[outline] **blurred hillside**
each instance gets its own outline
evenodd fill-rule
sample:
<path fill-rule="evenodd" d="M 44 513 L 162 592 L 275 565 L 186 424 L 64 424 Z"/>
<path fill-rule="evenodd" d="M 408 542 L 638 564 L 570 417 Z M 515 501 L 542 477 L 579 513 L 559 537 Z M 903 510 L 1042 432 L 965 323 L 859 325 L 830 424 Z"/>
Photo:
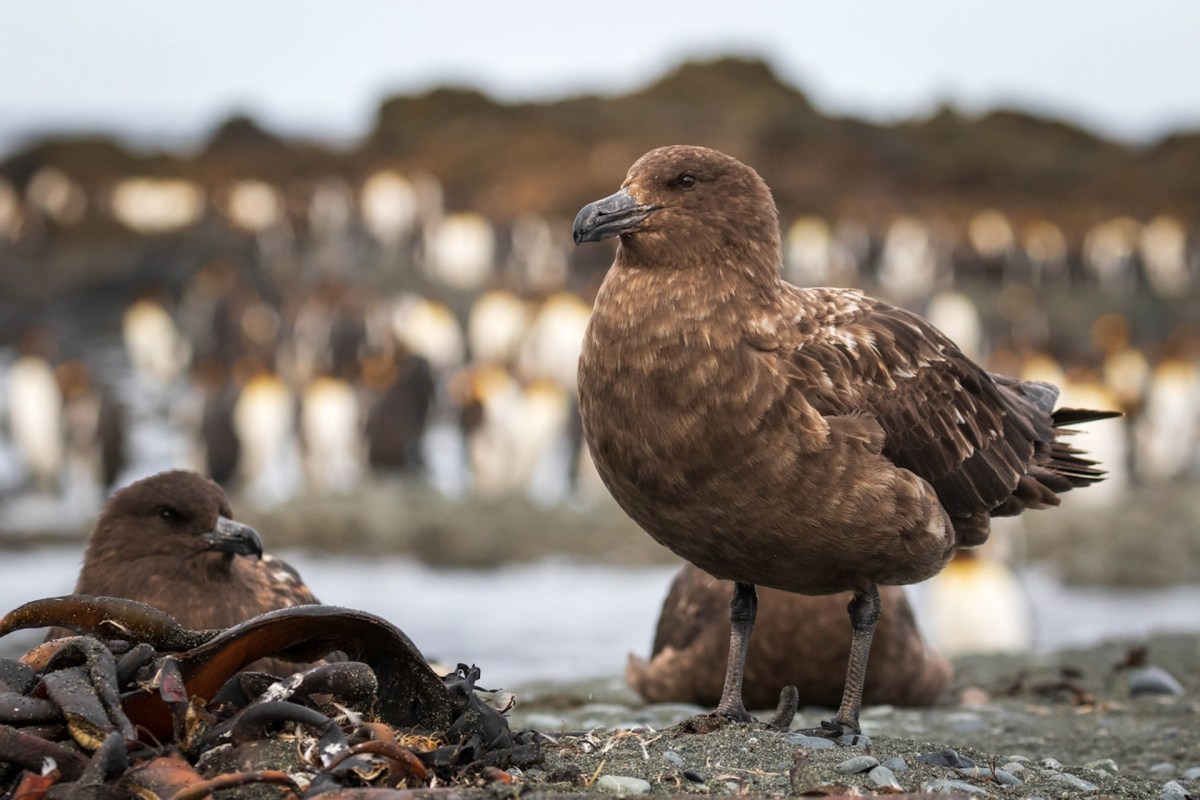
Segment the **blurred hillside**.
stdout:
<path fill-rule="evenodd" d="M 258 180 L 283 192 L 283 211 L 297 236 L 305 233 L 307 204 L 315 188 L 332 178 L 356 188 L 382 168 L 435 179 L 447 211 L 474 211 L 502 226 L 532 213 L 567 222 L 582 204 L 610 192 L 636 157 L 652 147 L 675 142 L 701 143 L 722 149 L 755 166 L 773 188 L 784 222 L 811 213 L 830 219 L 848 218 L 878 234 L 899 215 L 918 215 L 963 238 L 970 218 L 982 210 L 1000 211 L 1014 228 L 1048 218 L 1060 230 L 1069 249 L 1078 251 L 1088 230 L 1111 218 L 1172 216 L 1190 231 L 1200 214 L 1200 132 L 1182 133 L 1141 148 L 1108 141 L 1067 123 L 1005 109 L 972 118 L 946 106 L 931 117 L 884 125 L 822 115 L 798 88 L 783 83 L 765 62 L 729 58 L 683 65 L 641 91 L 618 97 L 581 96 L 543 104 L 502 104 L 470 88 L 446 88 L 382 101 L 373 127 L 357 146 L 339 151 L 315 142 L 287 140 L 262 129 L 251 117 L 240 116 L 221 122 L 197 153 L 134 152 L 113 137 L 48 135 L 0 159 L 0 289 L 8 316 L 0 334 L 10 336 L 27 322 L 28 304 L 80 286 L 111 288 L 112 280 L 136 290 L 148 282 L 178 286 L 196 263 L 239 243 L 218 241 L 213 227 L 163 228 L 148 241 L 106 213 L 119 182 L 128 178 L 186 180 L 217 205 L 235 181 Z M 603 247 L 571 255 L 597 269 L 608 263 Z M 195 257 L 177 264 L 181 249 Z"/>
<path fill-rule="evenodd" d="M 801 89 L 782 83 L 766 62 L 732 59 L 685 64 L 642 91 L 617 97 L 579 97 L 543 104 L 502 104 L 470 88 L 441 88 L 419 96 L 392 97 L 381 104 L 373 128 L 356 148 L 338 152 L 314 143 L 283 140 L 243 116 L 221 123 L 200 151 L 191 155 L 131 152 L 111 138 L 50 136 L 0 161 L 0 174 L 22 190 L 41 168 L 54 165 L 90 189 L 132 174 L 184 176 L 213 186 L 231 178 L 254 177 L 280 184 L 338 174 L 357 181 L 383 165 L 435 175 L 442 183 L 449 208 L 477 211 L 500 223 L 530 213 L 570 216 L 583 203 L 608 190 L 636 156 L 662 143 L 701 143 L 735 154 L 769 178 L 784 217 L 810 212 L 833 216 L 849 211 L 882 218 L 900 212 L 964 214 L 978 207 L 994 207 L 1010 215 L 1052 214 L 1080 227 L 1119 213 L 1145 218 L 1165 211 L 1193 220 L 1200 212 L 1200 132 L 1175 135 L 1140 149 L 1106 140 L 1068 123 L 1011 110 L 997 110 L 975 118 L 945 106 L 931 117 L 887 125 L 824 116 L 811 105 Z"/>
<path fill-rule="evenodd" d="M 302 234 L 306 204 L 314 188 L 333 177 L 355 188 L 382 168 L 435 178 L 448 211 L 476 211 L 502 225 L 532 213 L 568 222 L 580 205 L 610 192 L 636 157 L 656 145 L 684 142 L 715 146 L 755 166 L 773 188 L 783 221 L 812 213 L 828 218 L 850 217 L 870 230 L 881 231 L 898 215 L 915 215 L 961 231 L 979 210 L 997 210 L 1015 226 L 1050 217 L 1072 248 L 1080 248 L 1088 230 L 1107 219 L 1129 217 L 1145 222 L 1161 214 L 1176 217 L 1190 230 L 1200 215 L 1200 132 L 1181 133 L 1141 148 L 1108 141 L 1064 122 L 1005 109 L 972 117 L 945 106 L 929 118 L 882 125 L 821 115 L 796 86 L 787 85 L 762 61 L 727 59 L 682 66 L 636 94 L 614 97 L 583 96 L 550 103 L 503 104 L 472 89 L 448 88 L 385 100 L 361 143 L 346 150 L 274 136 L 245 115 L 224 121 L 194 154 L 134 151 L 111 137 L 49 135 L 0 160 L 0 288 L 12 312 L 0 335 L 11 334 L 31 301 L 77 285 L 139 276 L 129 259 L 177 248 L 161 236 L 148 243 L 104 212 L 118 182 L 131 177 L 193 181 L 213 204 L 235 181 L 253 179 L 282 189 L 289 220 Z M 151 277 L 177 285 L 189 267 L 159 264 Z M 575 255 L 598 268 L 607 262 L 601 247 Z M 46 186 L 48 175 L 66 179 L 63 186 Z M 78 263 L 80 248 L 87 248 L 86 267 Z M 28 279 L 34 260 L 38 281 Z M 202 253 L 193 238 L 186 248 Z"/>

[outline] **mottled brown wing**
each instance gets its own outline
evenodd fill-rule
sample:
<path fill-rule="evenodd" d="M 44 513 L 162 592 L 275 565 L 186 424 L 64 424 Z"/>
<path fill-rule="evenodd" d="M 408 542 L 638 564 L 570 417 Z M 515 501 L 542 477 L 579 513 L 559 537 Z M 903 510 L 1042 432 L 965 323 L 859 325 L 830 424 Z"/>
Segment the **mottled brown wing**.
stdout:
<path fill-rule="evenodd" d="M 304 582 L 297 571 L 286 562 L 279 558 L 269 554 L 264 554 L 259 565 L 267 573 L 269 590 L 272 594 L 271 608 L 280 608 L 298 605 L 319 604 L 318 600 Z"/>
<path fill-rule="evenodd" d="M 931 482 L 944 508 L 954 517 L 967 517 L 994 509 L 1010 497 L 1030 465 L 1036 441 L 1051 442 L 1055 435 L 1047 413 L 1043 424 L 1037 424 L 1038 411 L 1025 397 L 999 386 L 988 373 L 965 357 L 947 337 L 918 315 L 866 298 L 855 304 L 840 304 L 828 313 L 801 322 L 802 339 L 791 357 L 793 383 L 820 413 L 828 415 L 866 414 L 878 421 L 886 436 L 883 453 L 894 462 Z"/>

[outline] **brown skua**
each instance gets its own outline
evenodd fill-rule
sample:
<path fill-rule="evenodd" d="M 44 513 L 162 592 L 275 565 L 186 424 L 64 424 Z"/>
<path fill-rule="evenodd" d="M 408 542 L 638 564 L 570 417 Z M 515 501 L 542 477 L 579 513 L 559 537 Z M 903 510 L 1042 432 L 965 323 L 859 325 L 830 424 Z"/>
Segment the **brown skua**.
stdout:
<path fill-rule="evenodd" d="M 753 169 L 724 154 L 702 147 L 674 146 L 653 150 L 634 163 L 618 193 L 582 208 L 574 223 L 575 243 L 620 237 L 616 258 L 599 291 L 579 366 L 580 403 L 585 435 L 599 473 L 622 508 L 655 539 L 711 575 L 734 582 L 730 652 L 719 712 L 735 719 L 750 719 L 741 696 L 747 641 L 754 623 L 757 585 L 813 595 L 851 591 L 852 643 L 843 697 L 836 716 L 823 727 L 831 735 L 858 731 L 864 676 L 880 605 L 878 586 L 919 582 L 943 568 L 957 548 L 985 542 L 991 518 L 1059 504 L 1059 493 L 1100 480 L 1104 474 L 1062 439 L 1062 426 L 1113 416 L 1108 412 L 1054 408 L 1056 387 L 987 373 L 923 318 L 846 288 L 797 288 L 780 279 L 782 257 L 777 212 L 768 187 Z"/>

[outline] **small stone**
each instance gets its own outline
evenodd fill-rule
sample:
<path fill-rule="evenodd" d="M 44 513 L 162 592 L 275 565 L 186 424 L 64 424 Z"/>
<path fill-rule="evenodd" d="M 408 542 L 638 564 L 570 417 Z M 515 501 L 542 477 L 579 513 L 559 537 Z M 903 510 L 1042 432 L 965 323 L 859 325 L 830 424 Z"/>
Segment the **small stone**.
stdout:
<path fill-rule="evenodd" d="M 975 763 L 970 759 L 962 756 L 953 749 L 947 748 L 946 749 L 925 754 L 918 757 L 918 761 L 922 763 L 937 766 L 951 767 L 957 769 L 963 769 L 974 767 Z"/>
<path fill-rule="evenodd" d="M 887 767 L 880 764 L 871 769 L 868 776 L 874 785 L 883 788 L 889 788 L 898 789 L 902 788 L 899 784 L 892 770 Z"/>
<path fill-rule="evenodd" d="M 646 794 L 650 792 L 652 786 L 649 782 L 639 778 L 628 776 L 604 775 L 596 780 L 595 787 L 600 790 L 611 792 L 624 796 Z"/>
<path fill-rule="evenodd" d="M 1063 765 L 1057 759 L 1051 758 L 1043 758 L 1038 762 L 1045 768 L 1056 771 L 1061 771 Z"/>
<path fill-rule="evenodd" d="M 906 772 L 909 768 L 903 757 L 899 756 L 895 756 L 882 762 L 880 766 L 886 767 L 894 773 L 898 774 Z"/>
<path fill-rule="evenodd" d="M 1185 690 L 1178 680 L 1167 671 L 1157 666 L 1149 666 L 1138 670 L 1131 674 L 1129 680 L 1129 691 L 1133 697 L 1161 695 L 1178 696 L 1185 694 Z"/>
<path fill-rule="evenodd" d="M 1152 774 L 1159 775 L 1173 773 L 1176 771 L 1176 764 L 1172 762 L 1159 762 L 1149 767 L 1148 771 Z"/>
<path fill-rule="evenodd" d="M 836 765 L 834 769 L 837 773 L 847 775 L 861 773 L 876 767 L 879 763 L 878 759 L 873 756 L 864 755 L 850 758 Z"/>
<path fill-rule="evenodd" d="M 838 744 L 844 747 L 855 747 L 863 749 L 868 749 L 871 744 L 871 738 L 861 733 L 859 734 L 845 734 L 838 739 Z"/>
<path fill-rule="evenodd" d="M 1116 762 L 1110 758 L 1105 758 L 1092 761 L 1084 764 L 1084 768 L 1089 770 L 1111 775 L 1115 775 L 1119 774 L 1119 768 Z"/>
<path fill-rule="evenodd" d="M 1078 777 L 1070 773 L 1058 773 L 1051 776 L 1051 780 L 1063 784 L 1080 791 L 1095 791 L 1098 787 L 1094 784 Z"/>
<path fill-rule="evenodd" d="M 1196 766 L 1185 770 L 1182 777 L 1188 781 L 1200 780 L 1200 766 Z"/>
<path fill-rule="evenodd" d="M 993 777 L 1004 786 L 1020 786 L 1023 782 L 1017 777 L 1010 772 L 1002 768 L 993 769 Z"/>
<path fill-rule="evenodd" d="M 992 769 L 987 767 L 977 766 L 972 768 L 958 769 L 957 771 L 962 777 L 977 780 L 994 780 L 1004 785 L 1013 786 L 1021 786 L 1023 782 L 1010 773 L 1002 769 Z"/>
<path fill-rule="evenodd" d="M 1029 758 L 1022 755 L 1017 754 L 1013 754 L 1004 757 L 1004 759 L 1010 762 L 1027 763 L 1031 762 Z"/>
<path fill-rule="evenodd" d="M 701 774 L 692 770 L 683 770 L 682 773 L 683 777 L 688 780 L 697 783 L 702 784 L 706 781 Z"/>
<path fill-rule="evenodd" d="M 990 794 L 984 789 L 962 781 L 952 780 L 935 780 L 922 785 L 921 790 L 926 792 L 952 794 L 957 793 L 985 796 Z"/>
<path fill-rule="evenodd" d="M 1181 800 L 1189 795 L 1187 791 L 1181 784 L 1173 780 L 1167 782 L 1163 785 L 1159 800 Z"/>
<path fill-rule="evenodd" d="M 1001 769 L 1011 774 L 1015 774 L 1025 770 L 1025 766 L 1020 762 L 1016 761 L 1009 761 L 1001 766 Z"/>
<path fill-rule="evenodd" d="M 822 737 L 803 735 L 805 734 L 794 733 L 786 736 L 784 741 L 789 744 L 804 747 L 811 750 L 829 749 L 836 746 L 834 741 Z"/>
<path fill-rule="evenodd" d="M 676 752 L 672 750 L 667 750 L 662 753 L 664 760 L 676 767 L 683 767 L 684 761 L 682 757 Z"/>

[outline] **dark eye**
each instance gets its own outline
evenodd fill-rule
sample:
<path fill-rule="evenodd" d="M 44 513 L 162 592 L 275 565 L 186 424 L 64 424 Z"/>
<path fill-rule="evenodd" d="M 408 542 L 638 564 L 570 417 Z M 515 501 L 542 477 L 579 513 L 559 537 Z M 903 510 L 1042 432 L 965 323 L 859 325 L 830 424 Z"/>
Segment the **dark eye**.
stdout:
<path fill-rule="evenodd" d="M 692 189 L 697 182 L 695 176 L 689 173 L 682 173 L 675 179 L 674 183 L 681 188 L 688 190 Z"/>
<path fill-rule="evenodd" d="M 180 517 L 179 513 L 174 508 L 163 506 L 156 511 L 159 518 L 165 521 L 173 523 L 179 521 Z"/>

